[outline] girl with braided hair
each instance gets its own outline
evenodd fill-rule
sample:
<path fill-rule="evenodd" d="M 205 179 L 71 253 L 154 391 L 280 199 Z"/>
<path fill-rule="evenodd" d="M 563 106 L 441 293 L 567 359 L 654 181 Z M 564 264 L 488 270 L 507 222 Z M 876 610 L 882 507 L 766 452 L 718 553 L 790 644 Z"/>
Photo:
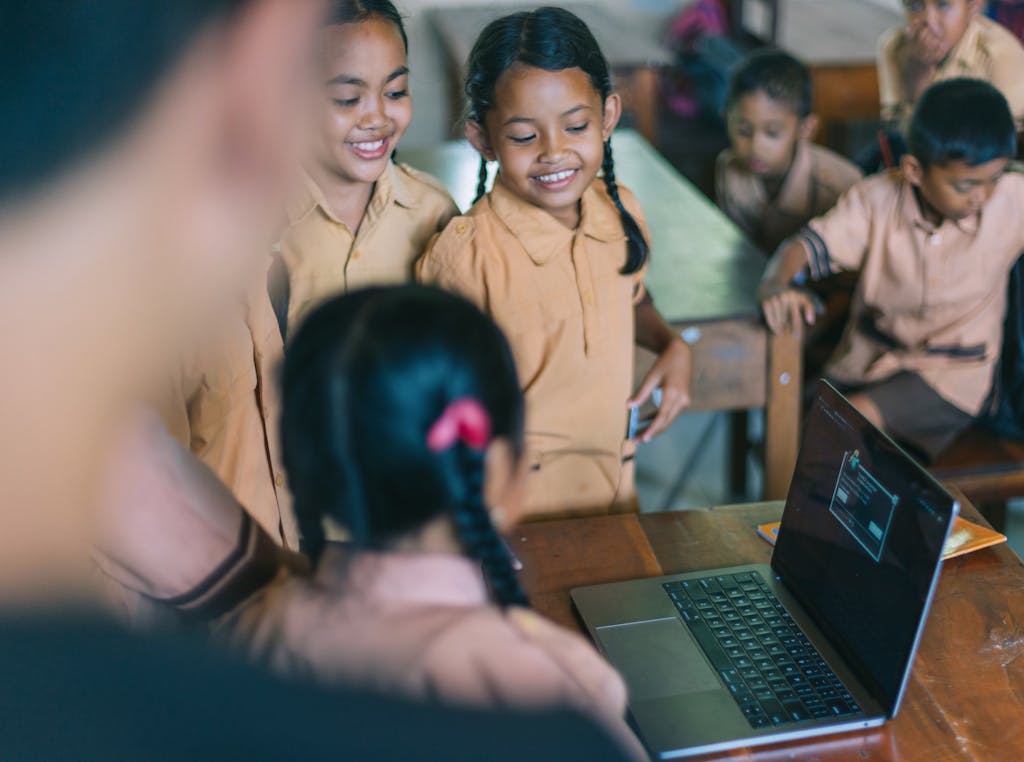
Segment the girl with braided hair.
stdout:
<path fill-rule="evenodd" d="M 689 348 L 668 328 L 645 293 L 642 280 L 650 248 L 642 214 L 633 195 L 617 182 L 610 137 L 622 111 L 606 61 L 588 27 L 567 9 L 543 8 L 499 18 L 482 32 L 469 57 L 465 87 L 467 102 L 466 136 L 481 155 L 479 198 L 466 216 L 453 219 L 417 264 L 417 278 L 465 295 L 492 316 L 509 336 L 527 403 L 527 512 L 544 517 L 636 510 L 632 463 L 636 442 L 626 439 L 628 408 L 642 405 L 659 386 L 663 394 L 660 410 L 641 438 L 645 442 L 663 432 L 689 402 L 691 359 Z M 633 347 L 638 342 L 660 356 L 638 390 L 633 393 Z M 486 192 L 487 164 L 494 160 L 500 168 L 492 191 Z"/>
<path fill-rule="evenodd" d="M 245 609 L 252 621 L 239 623 L 256 655 L 289 674 L 364 685 L 409 696 L 452 703 L 530 708 L 571 707 L 595 717 L 610 727 L 628 749 L 639 750 L 624 720 L 625 688 L 621 678 L 586 641 L 531 612 L 499 530 L 508 527 L 520 511 L 523 471 L 523 400 L 508 344 L 495 324 L 462 298 L 427 286 L 372 288 L 336 298 L 316 309 L 299 329 L 286 356 L 283 379 L 282 445 L 305 550 L 317 566 L 314 580 L 292 579 L 271 586 Z M 352 539 L 344 545 L 325 541 L 324 521 L 336 524 Z"/>

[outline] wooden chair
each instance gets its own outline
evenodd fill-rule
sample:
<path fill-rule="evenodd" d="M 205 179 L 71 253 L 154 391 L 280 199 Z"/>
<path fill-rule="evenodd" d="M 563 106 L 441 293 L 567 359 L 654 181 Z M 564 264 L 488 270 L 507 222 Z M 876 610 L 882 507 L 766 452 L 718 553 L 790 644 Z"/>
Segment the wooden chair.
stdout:
<path fill-rule="evenodd" d="M 1024 495 L 1024 443 L 1000 437 L 980 425 L 975 425 L 962 434 L 933 464 L 931 470 L 936 478 L 964 493 L 999 531 L 1005 530 L 1007 504 L 1010 499 Z"/>

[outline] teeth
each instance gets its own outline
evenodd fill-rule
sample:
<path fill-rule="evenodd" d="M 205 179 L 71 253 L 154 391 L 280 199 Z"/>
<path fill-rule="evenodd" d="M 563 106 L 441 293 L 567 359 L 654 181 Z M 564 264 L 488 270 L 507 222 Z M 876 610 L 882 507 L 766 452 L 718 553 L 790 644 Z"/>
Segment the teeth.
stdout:
<path fill-rule="evenodd" d="M 384 140 L 382 139 L 376 141 L 370 142 L 350 143 L 354 148 L 361 151 L 370 152 L 378 150 L 384 145 Z"/>
<path fill-rule="evenodd" d="M 570 177 L 575 174 L 576 170 L 565 170 L 553 174 L 540 176 L 536 179 L 543 183 L 553 183 L 561 181 Z"/>

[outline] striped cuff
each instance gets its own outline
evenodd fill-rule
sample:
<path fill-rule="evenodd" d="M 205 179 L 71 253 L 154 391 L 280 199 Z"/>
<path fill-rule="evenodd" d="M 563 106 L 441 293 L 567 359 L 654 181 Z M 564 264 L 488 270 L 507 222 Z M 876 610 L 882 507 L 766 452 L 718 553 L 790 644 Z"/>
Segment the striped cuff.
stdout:
<path fill-rule="evenodd" d="M 815 231 L 809 227 L 805 227 L 795 235 L 794 239 L 803 243 L 810 253 L 808 260 L 810 273 L 812 280 L 819 280 L 829 277 L 832 273 L 831 262 L 827 246 L 821 236 Z"/>

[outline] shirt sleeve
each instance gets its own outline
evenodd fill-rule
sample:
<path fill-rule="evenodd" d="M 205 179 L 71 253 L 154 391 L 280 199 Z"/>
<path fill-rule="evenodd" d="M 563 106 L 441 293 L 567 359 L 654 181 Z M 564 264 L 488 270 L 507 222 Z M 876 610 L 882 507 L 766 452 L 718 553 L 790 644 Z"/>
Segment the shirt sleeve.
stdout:
<path fill-rule="evenodd" d="M 487 291 L 484 275 L 481 270 L 476 222 L 471 218 L 458 216 L 451 219 L 443 231 L 432 239 L 422 257 L 416 262 L 414 270 L 416 282 L 432 285 L 462 296 L 477 305 L 480 309 L 487 311 Z"/>
<path fill-rule="evenodd" d="M 884 122 L 899 121 L 903 116 L 905 95 L 902 86 L 898 57 L 898 52 L 904 33 L 903 27 L 896 27 L 884 33 L 879 40 L 877 60 L 881 117 Z"/>
<path fill-rule="evenodd" d="M 868 201 L 865 183 L 855 185 L 842 196 L 830 212 L 812 221 L 795 236 L 804 246 L 807 251 L 809 270 L 812 279 L 817 280 L 842 271 L 855 271 L 861 269 L 869 244 L 872 219 L 872 210 Z"/>
<path fill-rule="evenodd" d="M 992 58 L 991 84 L 1004 94 L 1008 101 L 1018 132 L 1024 124 L 1024 47 L 1008 33 L 993 45 Z"/>

